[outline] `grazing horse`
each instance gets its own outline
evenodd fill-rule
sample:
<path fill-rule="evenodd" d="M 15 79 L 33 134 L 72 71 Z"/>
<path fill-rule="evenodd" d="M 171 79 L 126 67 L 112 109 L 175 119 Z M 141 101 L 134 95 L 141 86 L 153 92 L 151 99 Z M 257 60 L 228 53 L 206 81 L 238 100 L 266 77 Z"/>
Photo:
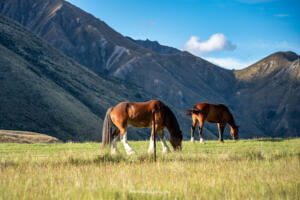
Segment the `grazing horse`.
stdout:
<path fill-rule="evenodd" d="M 231 131 L 230 130 L 231 135 L 234 140 L 237 140 L 238 138 L 239 127 L 236 125 L 233 117 L 231 113 L 227 107 L 223 104 L 222 104 L 200 103 L 199 104 L 195 104 L 191 110 L 186 110 L 186 114 L 190 116 L 191 114 L 193 122 L 191 129 L 191 141 L 194 142 L 194 131 L 197 124 L 199 121 L 199 129 L 200 143 L 205 143 L 202 136 L 202 130 L 205 121 L 213 123 L 217 123 L 219 132 L 219 138 L 220 142 L 223 142 L 223 134 L 226 124 L 228 123 L 230 127 Z"/>
<path fill-rule="evenodd" d="M 135 151 L 131 148 L 127 142 L 127 128 L 129 125 L 141 128 L 152 127 L 152 130 L 150 138 L 150 145 L 147 153 L 152 153 L 154 150 L 154 139 L 156 132 L 159 132 L 163 148 L 163 153 L 166 153 L 170 151 L 168 147 L 164 138 L 164 127 L 167 127 L 171 137 L 170 141 L 175 151 L 176 150 L 181 150 L 182 134 L 179 125 L 175 116 L 168 106 L 167 106 L 162 102 L 158 100 L 151 100 L 147 102 L 122 102 L 115 106 L 108 109 L 103 123 L 102 136 L 102 148 L 109 144 L 113 144 L 112 145 L 111 153 L 118 153 L 116 142 L 120 133 L 121 135 L 121 140 L 128 155 L 135 154 Z M 116 126 L 115 132 L 112 132 L 112 123 Z"/>

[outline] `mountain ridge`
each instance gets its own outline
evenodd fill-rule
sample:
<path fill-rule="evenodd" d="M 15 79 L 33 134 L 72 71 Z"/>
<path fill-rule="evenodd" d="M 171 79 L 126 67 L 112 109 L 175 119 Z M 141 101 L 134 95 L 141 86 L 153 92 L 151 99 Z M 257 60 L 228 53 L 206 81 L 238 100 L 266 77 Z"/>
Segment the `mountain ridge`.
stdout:
<path fill-rule="evenodd" d="M 135 40 L 130 37 L 125 37 L 139 45 L 144 47 L 145 48 L 150 50 L 159 54 L 172 54 L 181 52 L 181 51 L 175 48 L 163 45 L 156 41 L 152 41 L 148 39 L 144 40 Z"/>
<path fill-rule="evenodd" d="M 267 76 L 271 73 L 278 70 L 282 69 L 284 67 L 288 67 L 291 63 L 299 58 L 299 57 L 300 56 L 293 52 L 289 51 L 285 52 L 276 52 L 272 54 L 245 68 L 241 70 L 234 70 L 235 76 L 239 81 L 246 81 L 253 80 L 266 77 Z"/>
<path fill-rule="evenodd" d="M 268 136 L 275 137 L 282 137 L 280 136 L 292 137 L 299 136 L 300 126 L 300 108 L 299 104 L 300 96 L 300 72 L 299 55 L 292 52 L 276 52 L 252 65 L 247 68 L 235 72 L 236 76 L 239 81 L 237 85 L 237 92 L 233 98 L 236 103 L 237 108 L 243 113 L 257 119 L 257 126 L 266 132 Z M 246 110 L 242 109 L 244 108 L 249 108 Z"/>

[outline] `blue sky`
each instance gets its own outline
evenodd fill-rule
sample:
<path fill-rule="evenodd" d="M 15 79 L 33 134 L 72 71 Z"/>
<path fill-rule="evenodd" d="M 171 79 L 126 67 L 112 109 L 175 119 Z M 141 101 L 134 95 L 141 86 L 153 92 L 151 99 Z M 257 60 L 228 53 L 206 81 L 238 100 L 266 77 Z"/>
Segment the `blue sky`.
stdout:
<path fill-rule="evenodd" d="M 182 50 L 186 50 L 196 55 L 229 69 L 239 69 L 245 67 L 266 56 L 277 51 L 293 51 L 300 55 L 300 0 L 188 0 L 67 0 L 71 3 L 92 14 L 96 17 L 104 21 L 115 30 L 125 36 L 129 36 L 135 39 L 146 39 L 155 40 L 164 45 L 171 46 Z"/>

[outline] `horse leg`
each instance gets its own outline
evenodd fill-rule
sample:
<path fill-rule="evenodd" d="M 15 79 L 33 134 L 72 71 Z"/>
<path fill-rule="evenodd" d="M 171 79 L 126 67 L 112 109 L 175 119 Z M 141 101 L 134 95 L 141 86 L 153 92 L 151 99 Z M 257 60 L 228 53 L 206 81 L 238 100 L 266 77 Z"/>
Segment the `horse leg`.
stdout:
<path fill-rule="evenodd" d="M 198 120 L 197 119 L 193 117 L 193 123 L 191 129 L 191 142 L 195 143 L 194 142 L 194 134 L 195 128 L 198 122 Z"/>
<path fill-rule="evenodd" d="M 200 139 L 200 143 L 205 144 L 202 134 L 203 127 L 204 125 L 204 121 L 202 120 L 200 121 L 199 122 L 199 126 L 198 130 Z"/>
<path fill-rule="evenodd" d="M 111 149 L 111 154 L 115 154 L 119 153 L 118 149 L 117 148 L 116 142 L 117 142 L 120 131 L 118 128 L 116 128 L 112 136 L 113 137 Z"/>
<path fill-rule="evenodd" d="M 154 131 L 153 127 L 152 127 L 150 139 L 150 144 L 148 150 L 148 154 L 150 154 L 154 153 L 154 133 L 155 135 Z M 158 126 L 156 124 L 155 128 L 157 131 Z"/>
<path fill-rule="evenodd" d="M 122 129 L 120 130 L 121 134 L 121 139 L 124 146 L 125 150 L 128 156 L 129 155 L 136 154 L 136 153 L 129 145 L 127 141 L 127 128 Z"/>
<path fill-rule="evenodd" d="M 170 151 L 170 150 L 165 140 L 164 135 L 164 131 L 163 128 L 160 132 L 159 130 L 159 133 L 161 140 L 162 145 L 163 153 L 169 153 Z"/>
<path fill-rule="evenodd" d="M 226 124 L 222 123 L 218 123 L 217 126 L 218 124 L 219 136 L 219 141 L 223 143 L 224 142 L 223 138 L 223 134 Z"/>

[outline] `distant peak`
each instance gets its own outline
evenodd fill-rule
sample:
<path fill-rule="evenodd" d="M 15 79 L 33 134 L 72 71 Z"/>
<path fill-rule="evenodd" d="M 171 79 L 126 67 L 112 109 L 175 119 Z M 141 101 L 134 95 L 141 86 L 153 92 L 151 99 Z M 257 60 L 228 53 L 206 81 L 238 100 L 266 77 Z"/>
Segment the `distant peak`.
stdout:
<path fill-rule="evenodd" d="M 290 61 L 293 61 L 299 58 L 299 57 L 300 56 L 295 53 L 291 51 L 282 52 L 280 51 L 281 52 L 277 52 L 275 53 L 270 55 L 270 57 L 275 57 L 284 58 Z"/>
<path fill-rule="evenodd" d="M 242 80 L 251 80 L 262 79 L 279 71 L 284 68 L 285 68 L 289 67 L 292 63 L 298 59 L 299 59 L 299 55 L 291 51 L 288 51 L 284 52 L 276 52 L 272 54 L 252 65 L 242 70 L 235 71 L 235 75 L 237 79 Z"/>

